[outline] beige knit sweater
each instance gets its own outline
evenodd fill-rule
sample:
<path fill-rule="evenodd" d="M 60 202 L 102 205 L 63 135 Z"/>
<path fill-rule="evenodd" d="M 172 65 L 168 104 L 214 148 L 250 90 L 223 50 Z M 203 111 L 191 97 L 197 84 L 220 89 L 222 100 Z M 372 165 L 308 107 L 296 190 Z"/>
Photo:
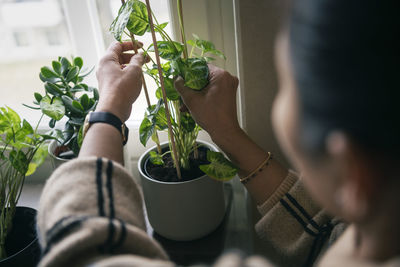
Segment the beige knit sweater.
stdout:
<path fill-rule="evenodd" d="M 128 172 L 120 165 L 106 159 L 86 158 L 74 160 L 59 167 L 47 182 L 42 195 L 37 219 L 39 235 L 43 256 L 39 266 L 175 266 L 161 246 L 146 233 L 142 204 L 142 197 L 140 189 Z M 244 258 L 237 254 L 225 254 L 213 266 L 272 266 L 270 262 L 280 266 L 310 266 L 342 232 L 344 228 L 344 224 L 326 215 L 308 196 L 295 174 L 290 172 L 287 177 L 271 198 L 258 208 L 263 218 L 255 225 L 257 233 L 263 241 L 269 261 L 255 256 Z M 321 261 L 321 266 L 345 266 L 349 263 L 356 264 L 348 249 L 344 251 L 336 244 Z M 337 243 L 345 242 L 349 248 L 351 232 L 346 231 L 345 240 L 340 239 Z M 374 266 L 362 262 L 360 266 Z M 400 262 L 396 260 L 387 264 L 395 264 Z M 340 265 L 334 263 L 340 261 Z"/>

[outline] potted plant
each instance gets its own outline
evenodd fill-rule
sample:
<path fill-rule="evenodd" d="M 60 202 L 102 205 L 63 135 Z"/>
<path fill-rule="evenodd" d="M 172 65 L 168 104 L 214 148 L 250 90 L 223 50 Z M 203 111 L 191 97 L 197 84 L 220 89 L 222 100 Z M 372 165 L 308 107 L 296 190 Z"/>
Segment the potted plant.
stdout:
<path fill-rule="evenodd" d="M 82 133 L 84 121 L 87 114 L 95 109 L 99 98 L 98 90 L 95 88 L 83 83 L 84 78 L 91 73 L 93 69 L 82 74 L 83 60 L 79 57 L 72 57 L 71 62 L 65 57 L 58 57 L 58 59 L 53 61 L 51 67 L 45 66 L 41 68 L 39 76 L 43 82 L 45 91 L 43 95 L 37 92 L 34 93 L 34 106 L 24 105 L 30 108 L 38 110 L 50 118 L 49 127 L 53 129 L 52 134 L 56 139 L 49 146 L 49 153 L 51 156 L 54 167 L 69 159 L 76 157 L 79 153 L 80 147 L 82 143 Z M 60 122 L 62 130 L 60 130 L 60 125 L 55 125 L 66 116 L 66 121 Z"/>
<path fill-rule="evenodd" d="M 42 164 L 47 155 L 47 148 L 44 141 L 54 138 L 48 135 L 37 134 L 37 126 L 35 129 L 25 120 L 21 120 L 18 114 L 10 108 L 0 107 L 0 114 L 0 207 L 1 211 L 0 220 L 0 265 L 4 264 L 8 266 L 36 266 L 40 256 L 40 252 L 36 235 L 36 228 L 35 223 L 36 211 L 28 207 L 16 207 L 24 185 L 25 177 L 34 173 L 37 167 Z"/>
<path fill-rule="evenodd" d="M 174 77 L 181 76 L 185 81 L 185 85 L 195 90 L 200 90 L 207 86 L 209 77 L 208 62 L 215 59 L 211 56 L 225 57 L 211 42 L 201 39 L 195 34 L 194 39 L 186 42 L 182 16 L 182 3 L 178 0 L 178 10 L 181 32 L 181 42 L 175 41 L 165 32 L 166 23 L 159 23 L 151 11 L 149 0 L 144 3 L 138 0 L 123 1 L 118 15 L 110 26 L 110 30 L 119 42 L 125 33 L 135 43 L 135 35 L 142 36 L 148 32 L 152 34 L 153 42 L 147 49 L 143 49 L 149 56 L 154 53 L 150 63 L 144 65 L 144 72 L 152 78 L 157 86 L 156 96 L 158 100 L 156 104 L 150 105 L 145 79 L 142 79 L 146 96 L 148 107 L 139 130 L 141 144 L 145 146 L 150 138 L 156 143 L 155 147 L 150 149 L 143 154 L 138 162 L 138 166 L 141 177 L 148 218 L 154 230 L 165 237 L 176 240 L 192 240 L 206 235 L 215 229 L 223 219 L 225 211 L 222 181 L 230 180 L 238 173 L 236 167 L 228 160 L 211 144 L 197 140 L 200 129 L 189 113 L 181 110 L 182 100 L 174 87 Z M 168 131 L 169 142 L 160 145 L 157 131 Z M 191 45 L 190 53 L 186 45 Z M 156 40 L 156 33 L 161 40 Z"/>

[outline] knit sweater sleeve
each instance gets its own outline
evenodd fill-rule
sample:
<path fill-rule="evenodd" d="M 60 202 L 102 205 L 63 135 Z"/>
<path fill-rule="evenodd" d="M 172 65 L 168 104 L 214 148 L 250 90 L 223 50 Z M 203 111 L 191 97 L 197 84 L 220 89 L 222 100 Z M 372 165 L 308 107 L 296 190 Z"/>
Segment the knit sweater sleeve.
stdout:
<path fill-rule="evenodd" d="M 146 233 L 143 209 L 142 195 L 139 187 L 134 180 L 122 166 L 109 160 L 94 157 L 74 160 L 61 166 L 54 172 L 45 185 L 40 202 L 37 221 L 40 242 L 43 256 L 39 266 L 85 266 L 89 265 L 102 266 L 174 266 L 161 246 Z M 319 239 L 330 219 L 308 196 L 294 173 L 290 173 L 272 197 L 258 209 L 263 216 L 256 226 L 257 232 L 265 244 L 266 255 L 280 266 L 301 266 L 307 261 L 315 241 Z M 238 254 L 230 254 L 220 258 L 213 266 L 272 266 L 260 257 L 242 257 Z"/>
<path fill-rule="evenodd" d="M 328 245 L 335 221 L 331 217 L 314 202 L 306 191 L 301 181 L 296 173 L 290 171 L 286 178 L 271 197 L 264 203 L 257 207 L 262 217 L 255 226 L 256 232 L 261 241 L 266 257 L 279 266 L 310 266 Z"/>
<path fill-rule="evenodd" d="M 171 266 L 168 257 L 160 245 L 146 234 L 142 202 L 142 195 L 137 184 L 122 166 L 109 160 L 98 158 L 87 158 L 74 160 L 61 166 L 55 171 L 47 182 L 41 196 L 37 220 L 40 241 L 43 256 L 39 266 L 82 266 L 94 263 L 106 266 L 122 266 L 126 259 L 125 255 L 129 255 L 129 266 Z"/>

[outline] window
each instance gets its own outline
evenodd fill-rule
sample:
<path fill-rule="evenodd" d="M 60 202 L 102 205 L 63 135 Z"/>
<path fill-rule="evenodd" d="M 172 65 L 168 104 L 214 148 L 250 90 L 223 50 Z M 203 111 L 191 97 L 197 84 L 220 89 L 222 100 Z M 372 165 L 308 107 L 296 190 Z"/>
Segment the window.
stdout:
<path fill-rule="evenodd" d="M 40 68 L 45 65 L 51 65 L 51 61 L 59 55 L 72 55 L 72 49 L 69 36 L 67 31 L 63 8 L 61 1 L 56 0 L 30 1 L 10 1 L 0 0 L 0 31 L 2 38 L 0 45 L 0 92 L 1 106 L 7 105 L 14 109 L 24 118 L 35 125 L 41 116 L 41 112 L 32 110 L 21 105 L 24 104 L 31 104 L 34 99 L 33 94 L 36 91 L 43 93 L 44 89 L 39 77 Z"/>
<path fill-rule="evenodd" d="M 52 60 L 57 57 L 74 55 L 83 57 L 86 67 L 90 68 L 95 66 L 109 44 L 113 41 L 113 37 L 108 30 L 113 19 L 117 14 L 121 4 L 121 0 L 0 0 L 0 32 L 4 38 L 0 44 L 0 96 L 2 103 L 10 106 L 31 122 L 35 123 L 42 114 L 38 111 L 33 111 L 23 106 L 22 103 L 31 104 L 35 90 L 43 93 L 43 84 L 38 77 L 40 67 L 51 64 Z M 192 32 L 198 33 L 203 39 L 212 39 L 221 50 L 225 50 L 224 43 L 221 39 L 226 31 L 215 26 L 219 21 L 213 22 L 207 12 L 207 8 L 214 10 L 221 9 L 222 5 L 217 1 L 207 4 L 202 1 L 184 1 L 184 6 L 187 23 L 186 28 L 190 38 Z M 151 0 L 153 11 L 160 22 L 168 21 L 172 22 L 165 28 L 170 35 L 177 26 L 175 13 L 170 11 L 170 5 L 174 11 L 176 4 L 176 0 Z M 137 126 L 140 121 L 147 106 L 144 95 L 141 95 L 134 105 L 130 123 Z M 152 80 L 146 78 L 152 103 L 155 103 L 155 86 Z M 86 82 L 93 86 L 98 86 L 94 73 L 86 78 Z M 148 45 L 152 43 L 151 36 L 147 33 L 145 36 L 136 38 Z M 219 20 L 221 12 L 215 17 Z M 232 59 L 236 57 L 228 55 Z M 210 28 L 211 23 L 215 25 Z M 223 67 L 227 66 L 223 63 Z"/>
<path fill-rule="evenodd" d="M 0 32 L 1 36 L 0 47 L 0 106 L 7 105 L 14 109 L 24 118 L 34 125 L 40 119 L 41 111 L 32 111 L 21 104 L 31 104 L 34 98 L 32 94 L 36 91 L 43 93 L 45 88 L 39 78 L 39 73 L 42 66 L 50 66 L 52 60 L 60 56 L 81 56 L 84 60 L 85 67 L 90 68 L 97 65 L 98 61 L 110 43 L 114 40 L 108 29 L 121 4 L 121 0 L 0 0 Z M 191 33 L 197 33 L 201 38 L 210 40 L 227 55 L 228 61 L 220 60 L 214 63 L 236 75 L 236 61 L 234 11 L 234 1 L 216 0 L 183 0 L 185 26 L 187 38 L 191 39 Z M 176 11 L 176 0 L 150 0 L 155 14 L 160 22 L 171 21 L 166 29 L 173 37 L 178 27 L 178 23 Z M 139 125 L 147 106 L 143 93 L 132 107 L 132 115 L 128 123 L 132 137 L 137 137 Z M 139 138 L 130 138 L 130 142 L 125 159 L 134 163 L 126 164 L 128 168 L 136 169 L 134 162 L 145 149 L 139 142 Z M 35 174 L 39 180 L 49 176 L 50 170 L 49 163 Z M 154 86 L 153 81 L 146 80 L 150 91 L 151 102 L 155 103 Z M 94 73 L 85 79 L 87 84 L 97 87 L 97 83 Z M 152 43 L 151 36 L 137 38 L 147 45 Z M 43 119 L 42 127 L 47 129 L 47 122 Z M 166 136 L 160 136 L 163 140 L 167 140 Z"/>
<path fill-rule="evenodd" d="M 15 45 L 18 47 L 30 46 L 28 45 L 30 44 L 27 32 L 20 31 L 16 31 L 12 33 L 15 41 Z"/>

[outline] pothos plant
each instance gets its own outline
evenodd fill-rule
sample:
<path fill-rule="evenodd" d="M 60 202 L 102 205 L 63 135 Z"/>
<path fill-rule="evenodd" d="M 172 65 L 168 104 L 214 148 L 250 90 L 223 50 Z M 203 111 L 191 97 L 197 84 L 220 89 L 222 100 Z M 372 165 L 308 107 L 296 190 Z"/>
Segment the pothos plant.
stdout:
<path fill-rule="evenodd" d="M 33 103 L 35 107 L 24 105 L 30 108 L 40 110 L 42 113 L 50 118 L 49 127 L 53 129 L 52 134 L 58 141 L 61 147 L 65 147 L 74 153 L 71 157 L 76 157 L 79 153 L 80 148 L 83 139 L 82 134 L 84 120 L 87 114 L 95 109 L 99 98 L 99 94 L 97 89 L 88 85 L 83 82 L 84 78 L 91 73 L 92 70 L 84 72 L 83 67 L 83 61 L 81 57 L 72 57 L 71 61 L 64 57 L 58 57 L 58 59 L 53 61 L 51 67 L 44 66 L 40 70 L 39 77 L 44 84 L 45 93 L 43 94 L 36 92 L 34 94 L 35 101 Z M 63 127 L 64 130 L 56 129 L 56 123 L 65 117 L 68 118 Z"/>
<path fill-rule="evenodd" d="M 211 42 L 200 39 L 197 35 L 193 34 L 194 39 L 186 42 L 182 14 L 182 3 L 178 0 L 178 10 L 181 34 L 181 41 L 175 41 L 164 31 L 169 22 L 159 23 L 152 12 L 148 0 L 146 4 L 138 0 L 123 1 L 117 16 L 110 26 L 110 30 L 117 41 L 122 41 L 124 34 L 130 38 L 132 42 L 136 42 L 135 36 L 142 36 L 148 33 L 153 33 L 153 43 L 143 50 L 151 59 L 150 63 L 144 65 L 144 73 L 153 79 L 158 88 L 156 92 L 157 103 L 152 105 L 147 95 L 148 107 L 139 130 L 141 144 L 145 146 L 150 138 L 157 144 L 158 150 L 150 152 L 150 159 L 153 164 L 163 165 L 164 161 L 158 137 L 158 131 L 164 131 L 168 129 L 170 150 L 165 153 L 171 153 L 179 178 L 180 168 L 190 169 L 190 154 L 194 152 L 194 157 L 197 157 L 197 145 L 196 140 L 201 129 L 195 122 L 190 113 L 181 111 L 182 99 L 174 87 L 174 77 L 181 76 L 184 80 L 186 86 L 195 90 L 201 90 L 209 84 L 209 71 L 207 63 L 215 59 L 214 55 L 225 59 L 225 57 Z M 201 170 L 209 176 L 218 180 L 229 180 L 237 174 L 237 168 L 219 152 L 207 151 L 207 160 L 211 163 L 198 166 Z M 160 40 L 155 41 L 155 32 Z M 151 56 L 154 52 L 156 60 Z M 191 48 L 188 53 L 188 44 Z M 147 87 L 144 83 L 145 91 Z"/>
<path fill-rule="evenodd" d="M 7 257 L 5 249 L 5 243 L 7 235 L 12 226 L 12 220 L 15 213 L 17 203 L 22 191 L 25 177 L 34 173 L 37 167 L 43 163 L 47 155 L 47 146 L 43 143 L 47 140 L 54 138 L 51 136 L 37 133 L 37 125 L 35 129 L 25 120 L 21 120 L 20 116 L 15 111 L 10 108 L 1 107 L 0 110 L 0 207 L 1 211 L 0 218 L 0 259 Z"/>

